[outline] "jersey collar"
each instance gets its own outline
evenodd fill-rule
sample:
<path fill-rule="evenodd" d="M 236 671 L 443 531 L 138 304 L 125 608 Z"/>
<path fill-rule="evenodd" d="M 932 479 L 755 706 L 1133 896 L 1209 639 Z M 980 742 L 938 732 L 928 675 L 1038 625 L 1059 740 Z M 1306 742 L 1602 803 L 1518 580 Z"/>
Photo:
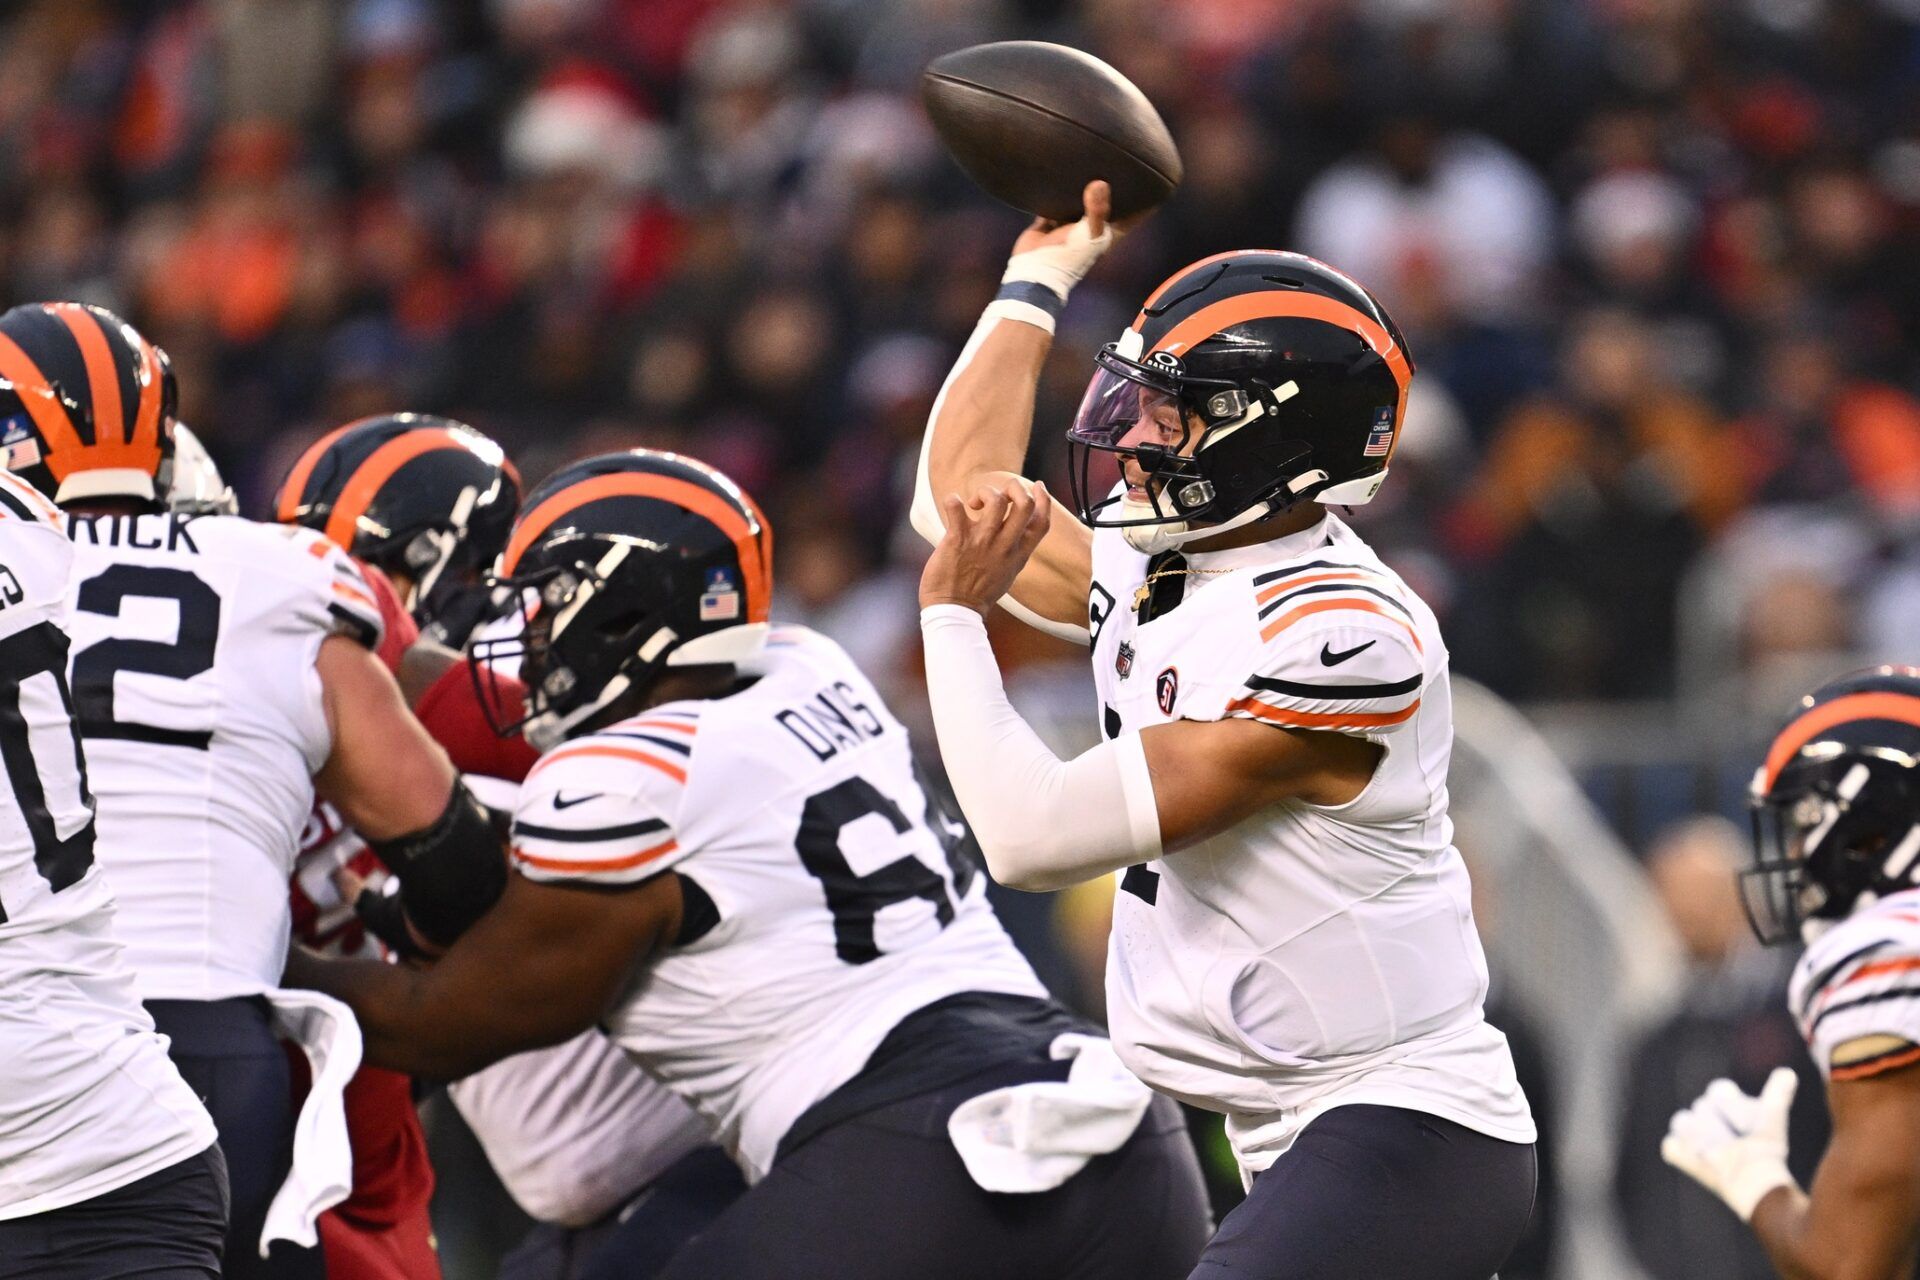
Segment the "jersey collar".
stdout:
<path fill-rule="evenodd" d="M 1185 553 L 1189 570 L 1205 570 L 1216 572 L 1266 565 L 1299 558 L 1324 546 L 1332 540 L 1337 521 L 1331 512 L 1326 512 L 1320 521 L 1305 529 L 1257 544 L 1214 551 Z"/>

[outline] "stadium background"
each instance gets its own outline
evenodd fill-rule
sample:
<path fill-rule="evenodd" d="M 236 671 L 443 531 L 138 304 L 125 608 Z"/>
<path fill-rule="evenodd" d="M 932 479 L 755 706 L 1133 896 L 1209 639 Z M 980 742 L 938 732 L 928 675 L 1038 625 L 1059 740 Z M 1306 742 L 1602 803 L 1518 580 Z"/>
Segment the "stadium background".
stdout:
<path fill-rule="evenodd" d="M 1067 0 L 22 0 L 0 6 L 0 274 L 6 302 L 73 297 L 122 310 L 172 354 L 183 410 L 256 516 L 294 455 L 323 429 L 369 412 L 415 408 L 461 416 L 504 441 L 531 482 L 571 457 L 641 443 L 687 450 L 728 469 L 764 501 L 778 532 L 779 616 L 819 626 L 846 644 L 912 719 L 920 702 L 913 596 L 921 545 L 903 526 L 912 455 L 943 373 L 991 292 L 1020 218 L 980 197 L 937 150 L 913 97 L 916 72 L 930 56 L 980 40 L 1033 36 L 1079 45 L 1123 69 L 1163 110 L 1186 156 L 1185 187 L 1075 294 L 1041 395 L 1036 465 L 1054 479 L 1092 348 L 1116 334 L 1148 288 L 1183 262 L 1230 247 L 1297 247 L 1370 284 L 1402 325 L 1421 369 L 1391 484 L 1354 521 L 1441 613 L 1457 672 L 1492 691 L 1461 723 L 1475 766 L 1455 782 L 1464 809 L 1499 807 L 1504 860 L 1480 860 L 1497 1019 L 1522 1043 L 1557 1138 L 1544 1239 L 1512 1276 L 1746 1277 L 1769 1273 L 1723 1209 L 1657 1163 L 1655 1136 L 1708 1077 L 1731 1069 L 1750 1085 L 1797 1050 L 1778 1006 L 1786 959 L 1751 948 L 1729 886 L 1742 788 L 1759 744 L 1799 689 L 1852 666 L 1920 654 L 1920 4 L 1908 0 Z M 478 1276 L 516 1226 L 443 1109 L 428 1104 L 442 1158 L 442 1240 L 454 1280 Z M 1098 894 L 1008 899 L 1008 918 L 1051 982 L 1096 1013 L 1103 918 Z M 1020 700 L 1067 745 L 1087 735 L 1084 660 L 1060 646 L 1004 630 Z M 1603 984 L 1609 1087 L 1595 1094 L 1562 1029 L 1581 1025 L 1591 953 L 1628 975 Z M 1587 922 L 1581 947 L 1556 947 L 1560 919 Z"/>

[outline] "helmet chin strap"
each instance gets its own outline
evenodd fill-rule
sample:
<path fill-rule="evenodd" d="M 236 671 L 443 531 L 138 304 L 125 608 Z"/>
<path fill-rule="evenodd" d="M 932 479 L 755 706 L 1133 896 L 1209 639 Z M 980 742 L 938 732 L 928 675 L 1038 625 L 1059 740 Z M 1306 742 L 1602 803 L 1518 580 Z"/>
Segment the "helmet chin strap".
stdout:
<path fill-rule="evenodd" d="M 1142 554 L 1154 555 L 1200 540 L 1236 530 L 1284 510 L 1267 501 L 1257 503 L 1224 522 L 1196 527 L 1186 521 L 1174 521 L 1124 525 L 1121 530 L 1127 543 Z M 1154 504 L 1137 500 L 1128 495 L 1120 503 L 1121 520 L 1152 520 L 1160 513 Z M 1314 469 L 1294 478 L 1287 486 L 1291 494 L 1297 494 L 1328 479 L 1325 471 Z"/>

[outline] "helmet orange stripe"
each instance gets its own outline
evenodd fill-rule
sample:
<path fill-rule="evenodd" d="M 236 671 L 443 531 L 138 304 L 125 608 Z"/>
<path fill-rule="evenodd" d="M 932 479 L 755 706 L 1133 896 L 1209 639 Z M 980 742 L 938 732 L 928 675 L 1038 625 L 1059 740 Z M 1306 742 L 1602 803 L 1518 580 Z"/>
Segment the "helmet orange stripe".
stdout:
<path fill-rule="evenodd" d="M 1920 727 L 1920 697 L 1899 693 L 1882 691 L 1849 694 L 1811 708 L 1786 726 L 1774 740 L 1763 767 L 1762 793 L 1771 791 L 1781 772 L 1800 750 L 1822 733 L 1855 720 L 1879 719 L 1890 720 Z"/>
<path fill-rule="evenodd" d="M 20 398 L 45 441 L 47 464 L 56 481 L 64 480 L 74 468 L 81 442 L 64 404 L 52 391 L 50 384 L 30 356 L 7 335 L 0 333 L 0 376 L 24 391 Z"/>
<path fill-rule="evenodd" d="M 64 323 L 74 338 L 82 354 L 89 384 L 96 447 L 126 441 L 127 422 L 124 413 L 117 370 L 103 329 L 94 315 L 79 304 L 64 302 L 51 304 L 46 308 Z"/>
<path fill-rule="evenodd" d="M 734 543 L 745 577 L 747 622 L 761 622 L 767 619 L 771 590 L 770 566 L 760 540 L 768 525 L 748 499 L 753 519 L 707 489 L 679 478 L 632 472 L 617 472 L 590 478 L 555 493 L 523 516 L 515 529 L 502 560 L 502 570 L 511 577 L 528 548 L 566 514 L 601 498 L 624 496 L 654 498 L 678 505 L 710 521 Z"/>
<path fill-rule="evenodd" d="M 282 522 L 295 521 L 301 506 L 305 488 L 319 460 L 333 442 L 357 423 L 349 423 L 328 432 L 306 450 L 295 463 L 284 482 L 275 505 L 275 520 Z"/>
<path fill-rule="evenodd" d="M 1236 295 L 1208 305 L 1174 326 L 1152 351 L 1178 354 L 1225 328 L 1254 319 L 1292 317 L 1318 320 L 1357 332 L 1365 343 L 1389 366 L 1398 388 L 1395 424 L 1403 422 L 1413 369 L 1406 353 L 1382 324 L 1346 303 L 1317 294 L 1273 291 L 1261 291 Z M 1397 427 L 1384 462 L 1390 463 L 1401 434 Z"/>
<path fill-rule="evenodd" d="M 420 428 L 395 437 L 376 449 L 349 478 L 331 510 L 324 533 L 342 549 L 350 550 L 360 517 L 365 513 L 380 489 L 402 465 L 427 452 L 462 447 L 450 432 L 443 428 Z"/>
<path fill-rule="evenodd" d="M 1133 328 L 1138 329 L 1148 320 L 1147 311 L 1158 303 L 1176 282 L 1187 279 L 1198 269 L 1229 259 L 1249 255 L 1279 254 L 1286 251 L 1269 249 L 1243 249 L 1221 252 L 1193 262 L 1165 280 L 1148 296 L 1132 324 Z"/>
<path fill-rule="evenodd" d="M 161 367 L 155 349 L 143 336 L 139 344 L 141 362 L 139 403 L 129 433 L 130 442 L 137 446 L 148 447 L 158 450 L 160 443 L 160 420 L 163 399 Z"/>

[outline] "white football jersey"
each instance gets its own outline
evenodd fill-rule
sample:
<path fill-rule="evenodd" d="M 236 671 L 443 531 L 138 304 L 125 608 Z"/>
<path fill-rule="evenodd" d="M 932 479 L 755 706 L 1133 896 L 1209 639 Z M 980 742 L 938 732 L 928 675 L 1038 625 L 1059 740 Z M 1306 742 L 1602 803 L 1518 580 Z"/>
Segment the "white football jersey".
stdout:
<path fill-rule="evenodd" d="M 1141 625 L 1135 607 L 1149 564 L 1115 529 L 1095 531 L 1089 610 L 1094 670 L 1107 737 L 1181 719 L 1249 718 L 1277 726 L 1357 734 L 1386 748 L 1372 780 L 1357 799 L 1336 808 L 1291 803 L 1262 812 L 1213 838 L 1125 873 L 1117 892 L 1106 985 L 1111 1035 L 1125 1063 L 1148 1084 L 1192 1104 L 1228 1114 L 1228 1133 L 1245 1167 L 1263 1169 L 1313 1117 L 1338 1104 L 1377 1103 L 1432 1113 L 1504 1140 L 1531 1142 L 1536 1132 L 1503 1035 L 1482 1017 L 1488 970 L 1470 912 L 1468 875 L 1452 840 L 1446 784 L 1452 733 L 1446 650 L 1431 610 L 1331 513 L 1311 529 L 1258 546 L 1189 556 L 1182 603 Z"/>
<path fill-rule="evenodd" d="M 97 835 L 81 743 L 70 716 L 64 602 L 73 554 L 50 505 L 24 483 L 0 471 L 0 760 L 8 789 L 0 811 L 0 1219 L 11 1219 L 75 1204 L 128 1184 L 206 1149 L 215 1138 L 212 1121 L 166 1055 L 166 1043 L 141 1005 L 116 934 L 116 915 L 108 878 L 95 858 Z"/>
<path fill-rule="evenodd" d="M 680 940 L 637 975 L 606 1020 L 608 1035 L 700 1112 L 752 1181 L 765 1173 L 792 1121 L 855 1074 L 897 1022 L 934 1001 L 969 991 L 1044 997 L 1045 992 L 985 901 L 985 876 L 962 854 L 959 836 L 919 783 L 906 732 L 841 648 L 816 632 L 786 626 L 773 632 L 754 683 L 725 698 L 665 704 L 600 732 L 573 739 L 543 756 L 523 786 L 514 826 L 514 858 L 521 872 L 533 879 L 628 885 L 672 869 L 685 880 L 687 926 Z"/>
<path fill-rule="evenodd" d="M 120 906 L 121 931 L 144 998 L 211 1000 L 257 993 L 279 985 L 289 933 L 288 881 L 313 802 L 312 777 L 332 751 L 315 660 L 323 639 L 339 631 L 376 646 L 381 630 L 380 608 L 356 565 L 323 537 L 310 531 L 230 517 L 165 514 L 67 517 L 76 563 L 69 593 L 73 650 L 70 672 L 98 807 L 98 857 L 110 874 Z"/>
<path fill-rule="evenodd" d="M 557 1046 L 512 1056 L 450 1085 L 449 1095 L 479 1140 L 493 1168 L 518 1205 L 536 1220 L 566 1227 L 588 1226 L 620 1207 L 684 1156 L 714 1141 L 710 1128 L 679 1096 L 644 1073 L 627 1053 L 595 1028 Z"/>
<path fill-rule="evenodd" d="M 1825 931 L 1799 958 L 1789 987 L 1789 1006 L 1820 1072 L 1831 1080 L 1857 1079 L 1920 1062 L 1920 890 L 1908 890 L 1867 905 Z"/>

